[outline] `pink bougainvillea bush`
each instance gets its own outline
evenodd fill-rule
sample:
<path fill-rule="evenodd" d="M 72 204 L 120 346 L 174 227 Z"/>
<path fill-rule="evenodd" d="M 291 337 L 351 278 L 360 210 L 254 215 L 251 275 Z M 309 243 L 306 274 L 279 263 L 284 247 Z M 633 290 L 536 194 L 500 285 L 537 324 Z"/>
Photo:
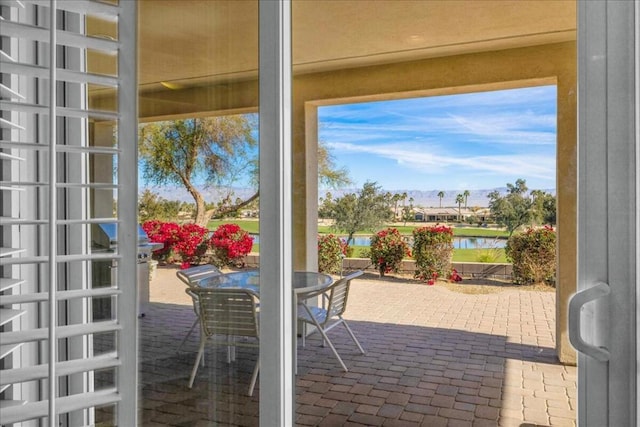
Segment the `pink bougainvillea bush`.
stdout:
<path fill-rule="evenodd" d="M 344 240 L 332 234 L 318 235 L 318 271 L 326 273 L 339 273 L 342 269 L 343 258 L 348 255 L 348 246 Z"/>
<path fill-rule="evenodd" d="M 253 243 L 253 239 L 248 232 L 242 229 L 236 224 L 222 224 L 214 231 L 210 240 L 210 246 L 213 253 L 214 263 L 219 266 L 226 265 L 235 265 L 242 264 L 242 259 L 251 251 Z"/>
<path fill-rule="evenodd" d="M 402 261 L 404 257 L 410 257 L 411 253 L 407 244 L 400 233 L 396 228 L 388 228 L 378 232 L 372 236 L 370 243 L 370 259 L 379 272 L 381 277 L 390 272 L 398 272 L 401 266 Z"/>
<path fill-rule="evenodd" d="M 426 282 L 429 284 L 434 284 L 438 277 L 451 277 L 451 264 L 453 252 L 453 230 L 449 227 L 441 225 L 432 226 L 417 228 L 413 230 L 413 256 L 415 260 L 416 269 L 414 275 L 418 279 Z"/>

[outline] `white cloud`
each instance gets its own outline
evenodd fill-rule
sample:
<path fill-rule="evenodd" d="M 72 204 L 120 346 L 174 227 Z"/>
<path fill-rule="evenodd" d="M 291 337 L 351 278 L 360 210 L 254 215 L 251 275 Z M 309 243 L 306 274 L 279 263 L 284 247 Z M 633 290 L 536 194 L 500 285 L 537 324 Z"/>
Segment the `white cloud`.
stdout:
<path fill-rule="evenodd" d="M 452 172 L 479 173 L 512 176 L 519 176 L 543 179 L 553 179 L 555 175 L 555 156 L 546 155 L 475 155 L 467 156 L 463 153 L 449 154 L 438 154 L 431 150 L 427 151 L 411 144 L 401 144 L 366 146 L 348 143 L 339 143 L 333 142 L 328 144 L 331 149 L 347 153 L 359 153 L 378 156 L 405 166 L 419 173 L 439 173 L 448 170 Z"/>

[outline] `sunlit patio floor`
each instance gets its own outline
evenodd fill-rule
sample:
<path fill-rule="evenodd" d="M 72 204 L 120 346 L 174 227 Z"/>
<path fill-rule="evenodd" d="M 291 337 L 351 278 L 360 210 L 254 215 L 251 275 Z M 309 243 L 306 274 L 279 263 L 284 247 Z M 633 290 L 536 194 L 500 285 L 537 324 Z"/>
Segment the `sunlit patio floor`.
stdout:
<path fill-rule="evenodd" d="M 575 426 L 576 368 L 559 364 L 555 355 L 555 296 L 553 292 L 508 289 L 488 294 L 468 294 L 452 291 L 441 285 L 430 286 L 395 278 L 379 279 L 371 273 L 352 282 L 346 318 L 365 349 L 366 355 L 360 354 L 341 326 L 331 330 L 330 336 L 350 371 L 344 373 L 328 347 L 323 348 L 317 334 L 310 337 L 305 348 L 298 347 L 299 368 L 296 378 L 296 426 Z M 258 426 L 259 384 L 252 398 L 245 395 L 257 354 L 257 349 L 239 349 L 236 361 L 228 364 L 225 348 L 207 348 L 205 367 L 200 367 L 192 390 L 187 385 L 198 347 L 197 328 L 180 352 L 177 347 L 195 319 L 191 301 L 172 268 L 159 268 L 151 284 L 151 301 L 140 321 L 140 397 L 141 420 L 144 426 Z"/>

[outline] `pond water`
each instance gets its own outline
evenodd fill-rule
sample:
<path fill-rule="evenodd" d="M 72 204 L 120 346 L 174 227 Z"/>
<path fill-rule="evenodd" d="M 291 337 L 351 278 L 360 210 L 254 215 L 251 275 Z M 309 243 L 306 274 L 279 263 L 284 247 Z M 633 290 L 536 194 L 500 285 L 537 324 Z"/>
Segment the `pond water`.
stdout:
<path fill-rule="evenodd" d="M 454 237 L 454 249 L 479 249 L 500 248 L 504 248 L 506 244 L 506 239 L 502 239 L 478 237 Z M 355 236 L 352 245 L 359 246 L 370 246 L 370 237 L 366 236 Z M 411 245 L 411 241 L 407 243 Z"/>
<path fill-rule="evenodd" d="M 454 249 L 479 249 L 500 248 L 504 248 L 506 244 L 506 239 L 489 238 L 481 237 L 454 237 Z M 370 246 L 370 236 L 355 236 L 352 245 L 357 246 Z M 254 243 L 259 243 L 259 235 L 251 235 L 254 239 Z M 345 239 L 346 239 L 346 236 L 340 236 Z M 411 245 L 411 241 L 407 243 Z"/>

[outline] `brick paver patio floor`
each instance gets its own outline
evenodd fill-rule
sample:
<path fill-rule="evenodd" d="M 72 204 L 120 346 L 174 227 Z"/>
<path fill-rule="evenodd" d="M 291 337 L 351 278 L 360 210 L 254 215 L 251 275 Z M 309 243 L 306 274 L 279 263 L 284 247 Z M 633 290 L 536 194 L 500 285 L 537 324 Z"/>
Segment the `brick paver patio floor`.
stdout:
<path fill-rule="evenodd" d="M 349 369 L 344 373 L 328 347 L 322 347 L 317 333 L 310 337 L 305 348 L 298 348 L 299 369 L 296 378 L 296 426 L 575 426 L 576 368 L 559 364 L 555 356 L 555 293 L 512 289 L 490 294 L 465 294 L 451 291 L 442 286 L 428 286 L 398 279 L 379 280 L 372 274 L 352 282 L 347 320 L 367 352 L 362 356 L 340 325 L 329 333 Z M 141 383 L 141 409 L 143 426 L 258 426 L 259 384 L 252 398 L 245 395 L 257 354 L 256 348 L 238 349 L 237 361 L 227 364 L 226 349 L 207 348 L 205 367 L 200 367 L 193 388 L 186 387 L 199 344 L 197 328 L 181 351 L 177 352 L 178 345 L 195 319 L 191 301 L 172 269 L 160 268 L 151 285 L 151 302 L 140 321 Z"/>

